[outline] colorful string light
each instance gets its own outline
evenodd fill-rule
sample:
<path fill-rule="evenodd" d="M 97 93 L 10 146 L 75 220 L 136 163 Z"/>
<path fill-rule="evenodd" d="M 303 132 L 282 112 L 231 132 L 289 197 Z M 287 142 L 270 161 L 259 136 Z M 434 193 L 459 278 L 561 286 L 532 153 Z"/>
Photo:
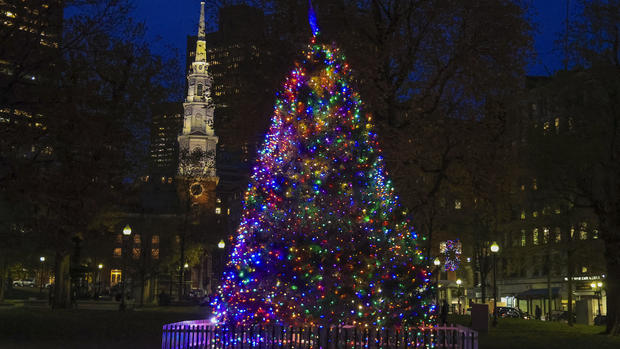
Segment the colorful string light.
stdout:
<path fill-rule="evenodd" d="M 457 240 L 448 240 L 440 244 L 440 252 L 444 259 L 444 271 L 456 271 L 460 264 L 460 258 L 462 251 L 462 246 L 460 240 L 456 239 Z"/>
<path fill-rule="evenodd" d="M 430 303 L 431 296 L 430 273 L 425 266 L 427 262 L 417 247 L 417 236 L 386 175 L 383 158 L 373 129 L 371 116 L 362 113 L 362 102 L 351 86 L 352 78 L 350 69 L 338 47 L 317 43 L 318 27 L 313 28 L 313 37 L 302 61 L 298 63 L 287 78 L 275 104 L 271 127 L 261 148 L 244 200 L 244 209 L 231 254 L 218 294 L 213 303 L 216 321 L 239 325 L 256 324 L 308 325 L 424 325 L 434 322 L 434 305 Z"/>

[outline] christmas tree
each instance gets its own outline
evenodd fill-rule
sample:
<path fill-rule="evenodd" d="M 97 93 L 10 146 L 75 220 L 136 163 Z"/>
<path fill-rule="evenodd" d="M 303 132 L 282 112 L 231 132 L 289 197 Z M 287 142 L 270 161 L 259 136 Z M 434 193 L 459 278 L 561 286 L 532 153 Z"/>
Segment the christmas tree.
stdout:
<path fill-rule="evenodd" d="M 218 296 L 213 303 L 218 321 L 236 324 L 262 324 L 309 325 L 316 324 L 420 325 L 432 322 L 430 275 L 424 266 L 426 262 L 417 246 L 417 236 L 404 210 L 399 204 L 391 182 L 387 176 L 370 115 L 363 114 L 360 97 L 353 88 L 351 70 L 342 53 L 336 46 L 320 43 L 319 32 L 311 10 L 312 39 L 301 60 L 287 78 L 275 104 L 271 127 L 261 148 L 244 200 L 244 210 Z"/>

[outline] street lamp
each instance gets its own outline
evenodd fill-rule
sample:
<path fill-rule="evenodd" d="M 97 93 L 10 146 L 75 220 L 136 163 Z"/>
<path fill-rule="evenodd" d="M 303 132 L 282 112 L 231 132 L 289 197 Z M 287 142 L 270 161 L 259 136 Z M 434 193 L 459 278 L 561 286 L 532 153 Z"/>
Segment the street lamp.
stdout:
<path fill-rule="evenodd" d="M 458 306 L 457 304 L 458 309 L 458 313 L 460 316 L 461 312 L 461 289 L 460 289 L 462 282 L 462 281 L 460 278 L 456 280 L 456 281 L 458 289 L 457 296 L 457 300 Z"/>
<path fill-rule="evenodd" d="M 127 224 L 122 231 L 123 236 L 122 243 L 121 259 L 122 263 L 121 278 L 121 302 L 119 306 L 119 310 L 123 312 L 126 308 L 125 299 L 125 294 L 126 272 L 126 262 L 125 264 L 127 250 L 126 245 L 126 241 L 132 232 L 131 226 Z"/>
<path fill-rule="evenodd" d="M 434 267 L 435 265 L 436 281 L 437 286 L 436 295 L 436 303 L 438 307 L 439 305 L 439 272 L 440 260 L 437 256 L 433 261 Z"/>
<path fill-rule="evenodd" d="M 600 318 L 601 314 L 601 289 L 603 285 L 603 283 L 599 281 L 599 282 L 596 283 L 592 282 L 591 285 L 590 285 L 594 292 L 596 297 L 597 297 L 598 311 L 598 315 Z"/>
<path fill-rule="evenodd" d="M 490 249 L 493 255 L 493 277 L 494 301 L 493 320 L 492 324 L 494 327 L 497 326 L 497 287 L 496 268 L 497 270 L 496 256 L 499 251 L 500 248 L 497 242 L 493 242 L 493 243 L 490 247 Z"/>
<path fill-rule="evenodd" d="M 225 247 L 225 243 L 223 239 L 219 241 L 218 245 L 217 245 L 219 249 L 224 249 Z"/>
<path fill-rule="evenodd" d="M 103 264 L 99 263 L 101 264 L 98 264 L 98 271 L 99 269 L 98 276 L 98 288 L 97 295 L 99 295 L 101 294 L 101 288 L 102 278 L 102 274 Z M 97 297 L 98 300 L 98 296 Z"/>
<path fill-rule="evenodd" d="M 41 263 L 40 270 L 40 293 L 42 293 L 44 285 L 43 283 L 44 281 L 44 265 L 46 258 L 43 256 L 42 255 L 39 259 Z"/>

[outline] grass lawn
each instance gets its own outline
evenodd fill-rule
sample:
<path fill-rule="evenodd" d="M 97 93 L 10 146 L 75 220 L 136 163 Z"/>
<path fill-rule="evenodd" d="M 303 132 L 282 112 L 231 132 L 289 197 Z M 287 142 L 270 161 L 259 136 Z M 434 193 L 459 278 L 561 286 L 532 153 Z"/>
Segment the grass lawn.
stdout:
<path fill-rule="evenodd" d="M 166 323 L 188 320 L 205 318 L 207 309 L 198 307 L 162 308 L 154 308 L 123 312 L 104 310 L 52 310 L 20 307 L 8 307 L 0 310 L 0 348 L 22 348 L 26 349 L 35 348 L 108 348 L 161 348 L 161 333 L 162 325 Z"/>
<path fill-rule="evenodd" d="M 574 348 L 607 349 L 615 349 L 620 348 L 620 337 L 612 337 L 601 334 L 604 330 L 604 326 L 596 326 L 576 325 L 569 327 L 566 323 L 558 322 L 548 322 L 533 320 L 509 319 L 500 319 L 496 328 L 491 328 L 489 333 L 480 333 L 480 349 L 530 349 L 555 348 L 570 349 Z M 451 319 L 455 322 L 469 326 L 469 317 L 462 317 L 458 319 Z"/>
<path fill-rule="evenodd" d="M 24 349 L 37 348 L 56 349 L 87 348 L 111 348 L 115 349 L 134 348 L 161 348 L 161 329 L 163 324 L 185 320 L 206 318 L 208 309 L 196 307 L 174 307 L 152 308 L 123 312 L 107 310 L 52 310 L 13 306 L 15 307 L 0 307 L 0 348 L 5 349 L 19 348 Z M 480 349 L 504 349 L 513 348 L 522 349 L 555 348 L 588 348 L 593 349 L 620 348 L 620 338 L 601 335 L 602 327 L 576 325 L 572 328 L 563 323 L 513 319 L 501 319 L 497 328 L 491 328 L 490 333 L 480 333 Z M 469 317 L 461 317 L 452 321 L 468 325 Z"/>

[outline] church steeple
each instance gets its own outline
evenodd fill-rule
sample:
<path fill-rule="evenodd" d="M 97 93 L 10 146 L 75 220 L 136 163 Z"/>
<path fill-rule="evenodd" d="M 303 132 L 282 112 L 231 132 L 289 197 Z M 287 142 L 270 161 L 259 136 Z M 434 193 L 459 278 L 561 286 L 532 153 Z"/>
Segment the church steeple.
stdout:
<path fill-rule="evenodd" d="M 215 153 L 218 140 L 214 130 L 214 108 L 211 99 L 211 93 L 212 79 L 208 72 L 208 65 L 206 57 L 206 41 L 204 15 L 204 2 L 201 2 L 201 8 L 196 47 L 195 57 L 187 77 L 188 83 L 188 88 L 184 104 L 184 121 L 181 135 L 178 137 L 180 154 L 192 153 L 199 149 L 206 155 L 204 162 L 199 170 L 199 176 L 215 178 Z M 184 170 L 179 167 L 179 173 L 183 175 Z"/>
<path fill-rule="evenodd" d="M 205 3 L 204 0 L 201 4 L 201 9 L 199 22 L 198 27 L 198 32 L 197 36 L 196 49 L 195 62 L 206 62 L 206 45 L 205 36 L 206 38 L 205 31 L 205 22 L 204 7 Z"/>
<path fill-rule="evenodd" d="M 201 3 L 201 10 L 200 15 L 198 32 L 197 36 L 200 41 L 200 39 L 204 40 L 205 38 L 205 22 L 204 7 L 205 3 L 203 0 Z"/>

